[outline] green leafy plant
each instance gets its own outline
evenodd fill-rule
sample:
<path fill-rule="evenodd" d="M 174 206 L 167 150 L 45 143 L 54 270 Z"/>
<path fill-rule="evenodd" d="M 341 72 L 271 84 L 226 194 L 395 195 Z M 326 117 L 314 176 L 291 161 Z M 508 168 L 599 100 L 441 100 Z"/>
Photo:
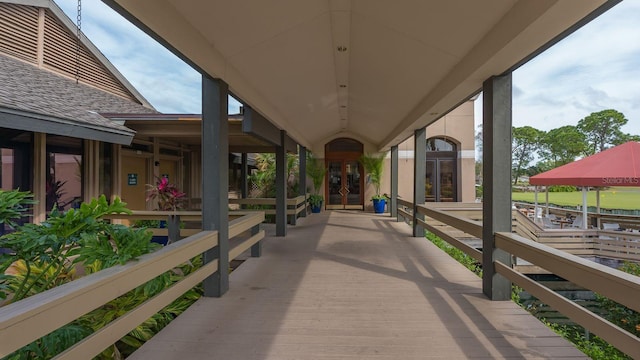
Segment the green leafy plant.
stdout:
<path fill-rule="evenodd" d="M 176 185 L 169 182 L 168 178 L 162 177 L 163 178 L 158 178 L 155 185 L 151 185 L 147 184 L 147 196 L 146 201 L 157 200 L 158 210 L 165 211 L 174 211 L 181 208 L 185 199 L 186 194 L 180 191 Z"/>
<path fill-rule="evenodd" d="M 11 249 L 12 253 L 2 255 L 2 278 L 0 284 L 4 284 L 3 291 L 9 293 L 8 302 L 13 302 L 73 280 L 77 277 L 76 270 L 80 266 L 87 275 L 134 259 L 160 246 L 149 241 L 152 234 L 144 229 L 131 229 L 121 225 L 117 225 L 101 220 L 104 215 L 116 213 L 131 213 L 118 198 L 110 205 L 103 196 L 87 204 L 82 204 L 79 209 L 72 209 L 64 213 L 54 211 L 49 219 L 41 224 L 28 224 L 19 228 L 14 233 L 0 237 L 0 244 Z M 201 257 L 197 257 L 161 275 L 94 310 L 65 326 L 8 355 L 5 359 L 50 359 L 67 348 L 161 292 L 197 269 L 202 263 Z M 115 344 L 107 348 L 97 359 L 110 359 L 126 357 L 187 308 L 201 296 L 203 290 L 199 286 L 188 291 L 168 306 L 142 323 Z"/>
<path fill-rule="evenodd" d="M 313 187 L 313 195 L 319 195 L 320 189 L 327 172 L 327 170 L 322 160 L 317 158 L 310 152 L 308 152 L 307 155 L 306 174 L 312 179 Z"/>
<path fill-rule="evenodd" d="M 309 202 L 311 206 L 315 207 L 319 207 L 321 206 L 323 201 L 323 196 L 321 195 L 313 194 L 309 196 Z"/>
<path fill-rule="evenodd" d="M 32 205 L 36 203 L 33 199 L 33 195 L 28 192 L 22 192 L 18 190 L 9 190 L 11 191 L 0 190 L 0 224 L 5 224 L 14 227 L 17 225 L 16 220 L 28 215 L 27 213 Z"/>
<path fill-rule="evenodd" d="M 425 237 L 435 245 L 444 251 L 457 261 L 473 272 L 480 277 L 482 277 L 482 265 L 462 251 L 451 245 L 436 235 L 432 233 L 427 231 Z"/>
<path fill-rule="evenodd" d="M 256 186 L 260 193 L 259 196 L 269 198 L 274 198 L 276 193 L 275 183 L 276 175 L 276 158 L 274 153 L 258 153 L 255 159 L 258 170 L 249 176 L 249 180 Z M 298 167 L 298 159 L 297 155 L 287 154 L 286 162 L 287 168 L 286 178 L 287 188 L 287 196 L 290 197 L 297 196 L 298 192 L 298 180 L 296 175 Z"/>
<path fill-rule="evenodd" d="M 26 224 L 15 231 L 0 238 L 0 247 L 11 249 L 11 252 L 0 255 L 0 269 L 3 273 L 14 264 L 24 262 L 25 274 L 18 282 L 12 281 L 12 301 L 17 301 L 35 293 L 54 287 L 59 276 L 65 276 L 71 272 L 75 262 L 69 261 L 69 252 L 79 246 L 84 235 L 91 234 L 95 236 L 106 231 L 112 225 L 100 219 L 106 214 L 131 213 L 117 197 L 112 204 L 108 204 L 104 195 L 97 199 L 93 199 L 91 203 L 83 203 L 79 209 L 71 209 L 64 213 L 54 209 L 47 220 L 41 224 Z M 34 269 L 40 269 L 33 273 Z"/>
<path fill-rule="evenodd" d="M 386 156 L 386 152 L 378 155 L 368 154 L 364 154 L 360 157 L 359 161 L 362 165 L 369 177 L 369 181 L 374 185 L 375 193 L 371 200 L 382 199 L 386 199 L 385 196 L 380 194 L 380 189 L 382 181 L 383 174 L 384 160 Z"/>

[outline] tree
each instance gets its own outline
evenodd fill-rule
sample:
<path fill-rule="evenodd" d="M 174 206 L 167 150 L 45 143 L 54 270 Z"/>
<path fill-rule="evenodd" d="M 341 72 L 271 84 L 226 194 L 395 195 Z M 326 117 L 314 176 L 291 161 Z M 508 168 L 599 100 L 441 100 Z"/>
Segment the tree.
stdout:
<path fill-rule="evenodd" d="M 525 173 L 526 168 L 534 158 L 534 153 L 539 149 L 541 137 L 544 135 L 544 132 L 529 126 L 522 127 L 513 127 L 512 132 L 512 168 L 513 184 L 516 185 L 518 177 Z"/>
<path fill-rule="evenodd" d="M 585 155 L 591 155 L 604 150 L 614 145 L 624 143 L 631 135 L 623 133 L 620 128 L 629 122 L 622 113 L 612 109 L 608 109 L 592 113 L 578 122 L 577 129 L 584 134 L 586 140 Z"/>
<path fill-rule="evenodd" d="M 546 133 L 541 139 L 540 148 L 538 153 L 542 159 L 547 161 L 554 167 L 560 166 L 572 162 L 579 156 L 585 154 L 585 135 L 574 126 L 568 125 L 559 128 L 553 129 Z"/>

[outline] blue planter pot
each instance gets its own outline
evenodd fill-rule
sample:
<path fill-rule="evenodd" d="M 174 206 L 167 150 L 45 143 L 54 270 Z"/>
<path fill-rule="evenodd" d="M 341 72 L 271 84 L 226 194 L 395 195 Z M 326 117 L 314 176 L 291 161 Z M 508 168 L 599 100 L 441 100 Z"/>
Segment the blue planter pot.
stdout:
<path fill-rule="evenodd" d="M 168 236 L 152 236 L 151 242 L 157 243 L 162 245 L 165 246 L 168 244 Z"/>
<path fill-rule="evenodd" d="M 373 199 L 374 212 L 377 213 L 383 213 L 385 212 L 386 200 L 387 199 Z"/>
<path fill-rule="evenodd" d="M 319 213 L 321 212 L 322 204 L 322 200 L 319 205 L 316 206 L 312 205 L 311 208 L 312 213 Z"/>

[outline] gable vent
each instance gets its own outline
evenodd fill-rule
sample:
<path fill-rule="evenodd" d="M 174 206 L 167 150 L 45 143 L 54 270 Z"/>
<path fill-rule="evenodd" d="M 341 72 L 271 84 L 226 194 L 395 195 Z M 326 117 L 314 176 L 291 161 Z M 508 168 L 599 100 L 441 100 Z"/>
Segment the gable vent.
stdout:
<path fill-rule="evenodd" d="M 4 3 L 0 3 L 0 52 L 34 63 L 38 62 L 37 61 L 38 8 L 30 6 L 24 6 Z"/>
<path fill-rule="evenodd" d="M 73 34 L 65 27 L 47 10 L 45 17 L 44 50 L 44 66 L 52 70 L 60 72 L 73 78 L 76 76 L 76 49 L 77 39 L 75 34 Z M 99 61 L 81 44 L 80 53 L 80 81 L 129 100 L 140 103 L 110 72 L 103 64 Z"/>

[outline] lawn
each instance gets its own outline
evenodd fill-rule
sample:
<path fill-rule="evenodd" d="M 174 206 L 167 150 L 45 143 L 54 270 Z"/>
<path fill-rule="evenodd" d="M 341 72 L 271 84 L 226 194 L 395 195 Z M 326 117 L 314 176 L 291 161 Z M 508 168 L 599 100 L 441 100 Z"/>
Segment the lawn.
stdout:
<path fill-rule="evenodd" d="M 636 187 L 612 187 L 605 190 L 600 190 L 600 206 L 604 209 L 612 209 L 635 210 L 640 209 L 640 188 Z M 576 191 L 577 192 L 549 193 L 549 203 L 562 206 L 576 206 L 582 204 L 582 192 Z M 512 195 L 512 201 L 534 202 L 534 192 L 528 192 L 524 193 L 515 191 Z M 588 192 L 587 200 L 589 206 L 596 207 L 596 190 Z M 544 189 L 538 193 L 538 202 L 544 204 L 545 202 L 545 196 Z"/>

